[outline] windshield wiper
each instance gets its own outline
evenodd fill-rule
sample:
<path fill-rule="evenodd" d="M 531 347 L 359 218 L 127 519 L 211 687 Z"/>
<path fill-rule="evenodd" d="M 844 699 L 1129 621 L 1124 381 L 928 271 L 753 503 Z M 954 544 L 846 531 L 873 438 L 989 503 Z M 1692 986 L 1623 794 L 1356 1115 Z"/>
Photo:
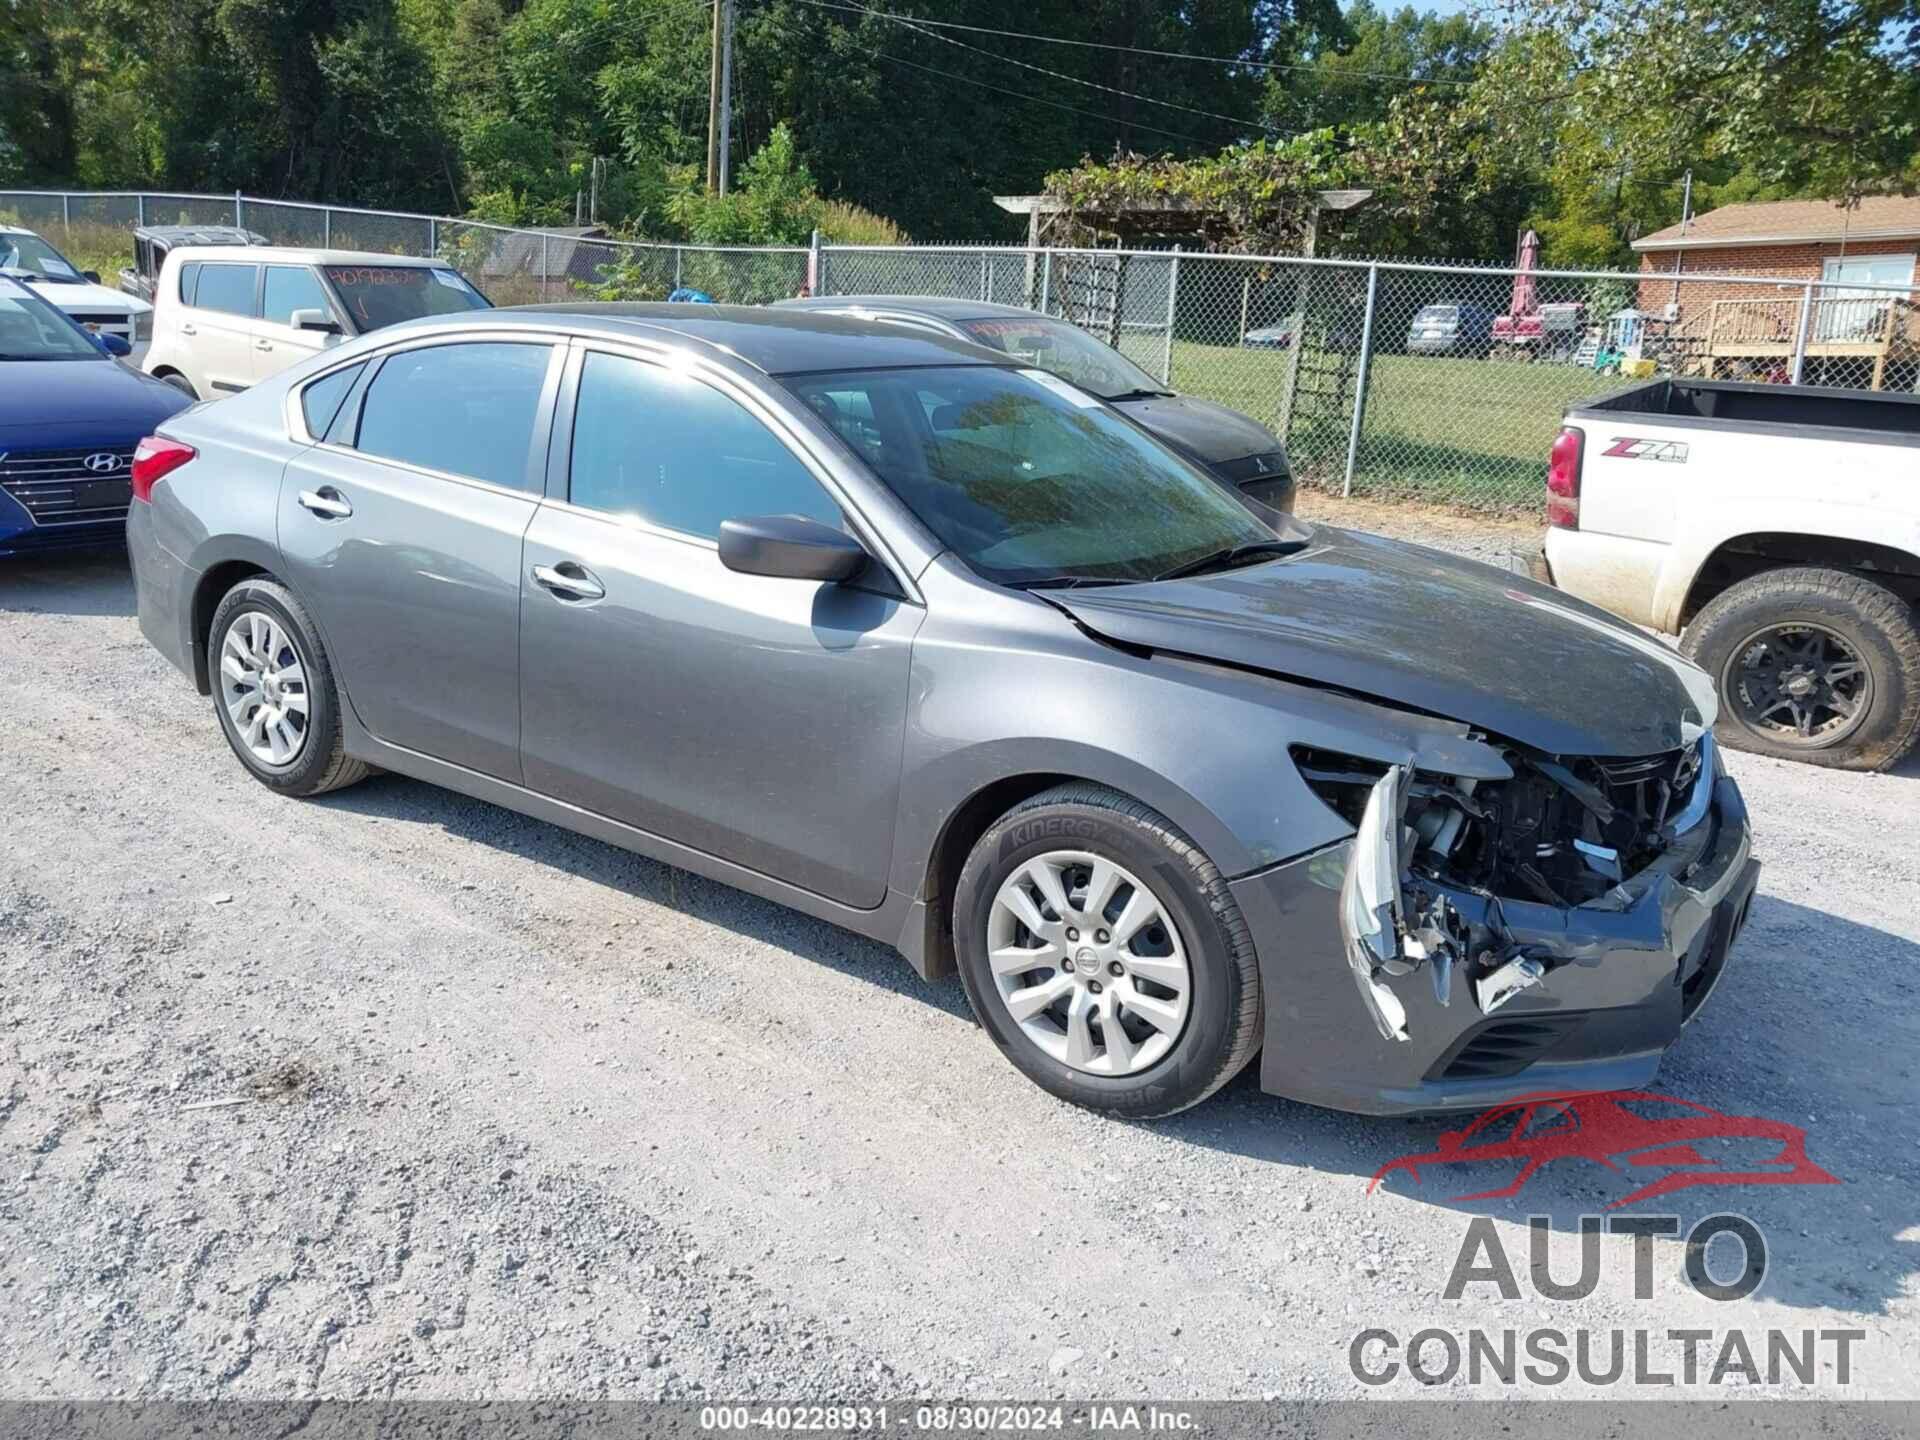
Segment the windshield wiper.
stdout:
<path fill-rule="evenodd" d="M 1305 548 L 1307 541 L 1274 539 L 1244 543 L 1209 553 L 1156 575 L 1153 579 L 1160 581 L 1197 575 L 1211 571 L 1232 568 L 1244 560 L 1258 557 L 1291 554 Z"/>
<path fill-rule="evenodd" d="M 1040 588 L 1057 588 L 1066 589 L 1139 583 L 1137 579 L 1061 574 L 1008 583 L 1010 588 L 1024 590 Z"/>
<path fill-rule="evenodd" d="M 1109 403 L 1113 403 L 1152 398 L 1171 398 L 1177 393 L 1170 390 L 1139 388 L 1101 397 Z"/>

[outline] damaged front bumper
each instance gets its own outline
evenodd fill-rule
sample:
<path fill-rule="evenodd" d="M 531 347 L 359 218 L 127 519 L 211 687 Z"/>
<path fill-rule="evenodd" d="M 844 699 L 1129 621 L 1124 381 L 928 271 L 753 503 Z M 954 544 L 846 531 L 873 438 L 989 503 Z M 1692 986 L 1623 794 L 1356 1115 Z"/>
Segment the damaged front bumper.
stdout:
<path fill-rule="evenodd" d="M 1745 917 L 1758 877 L 1746 810 L 1736 784 L 1712 763 L 1695 788 L 1699 810 L 1660 859 L 1584 904 L 1564 906 L 1507 898 L 1410 876 L 1398 862 L 1396 817 L 1407 772 L 1393 769 L 1377 784 L 1354 836 L 1344 843 L 1232 882 L 1258 948 L 1267 1018 L 1260 1081 L 1268 1092 L 1344 1110 L 1382 1114 L 1480 1108 L 1525 1093 L 1635 1088 L 1651 1081 L 1664 1054 L 1716 984 Z"/>

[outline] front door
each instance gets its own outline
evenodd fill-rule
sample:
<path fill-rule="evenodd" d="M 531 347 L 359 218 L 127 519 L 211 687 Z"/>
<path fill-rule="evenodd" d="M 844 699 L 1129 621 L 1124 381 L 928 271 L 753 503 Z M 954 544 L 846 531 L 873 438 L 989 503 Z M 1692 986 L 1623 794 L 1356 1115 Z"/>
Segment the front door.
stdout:
<path fill-rule="evenodd" d="M 312 268 L 302 265 L 270 264 L 264 267 L 261 314 L 253 327 L 253 375 L 256 382 L 289 367 L 327 347 L 335 338 L 324 332 L 299 329 L 291 325 L 291 316 L 299 310 L 317 310 L 338 320 L 327 295 Z"/>
<path fill-rule="evenodd" d="M 366 728 L 379 739 L 492 776 L 519 781 L 518 636 L 523 535 L 533 517 L 561 351 L 549 343 L 473 341 L 416 347 L 389 354 L 335 422 L 326 442 L 301 453 L 286 469 L 279 498 L 279 535 L 292 586 L 314 613 L 347 701 Z"/>
<path fill-rule="evenodd" d="M 542 505 L 525 538 L 521 634 L 523 752 L 527 786 L 849 905 L 870 908 L 884 899 L 898 792 L 912 638 L 922 618 L 876 561 L 871 576 L 847 586 L 741 575 L 721 566 L 715 542 L 723 518 L 792 513 L 843 526 L 845 516 L 816 474 L 742 399 L 701 379 L 636 358 L 588 348 L 580 355 L 566 499 Z"/>

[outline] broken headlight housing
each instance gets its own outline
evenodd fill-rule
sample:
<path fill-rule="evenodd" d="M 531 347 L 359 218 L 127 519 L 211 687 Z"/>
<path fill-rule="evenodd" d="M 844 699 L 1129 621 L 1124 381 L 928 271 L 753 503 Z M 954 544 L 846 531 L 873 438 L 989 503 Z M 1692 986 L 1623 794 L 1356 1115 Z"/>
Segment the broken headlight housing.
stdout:
<path fill-rule="evenodd" d="M 1389 982 L 1426 967 L 1439 1004 L 1449 1004 L 1455 968 L 1463 966 L 1477 1006 L 1487 1014 L 1544 978 L 1551 960 L 1522 953 L 1494 929 L 1467 926 L 1440 887 L 1566 908 L 1597 900 L 1652 862 L 1704 818 L 1715 772 L 1711 739 L 1704 737 L 1682 750 L 1650 757 L 1561 759 L 1507 746 L 1501 752 L 1512 773 L 1501 779 L 1468 779 L 1309 748 L 1295 748 L 1292 758 L 1309 788 L 1356 829 L 1339 901 L 1347 958 L 1367 1008 L 1383 1037 L 1406 1040 L 1406 1011 Z"/>

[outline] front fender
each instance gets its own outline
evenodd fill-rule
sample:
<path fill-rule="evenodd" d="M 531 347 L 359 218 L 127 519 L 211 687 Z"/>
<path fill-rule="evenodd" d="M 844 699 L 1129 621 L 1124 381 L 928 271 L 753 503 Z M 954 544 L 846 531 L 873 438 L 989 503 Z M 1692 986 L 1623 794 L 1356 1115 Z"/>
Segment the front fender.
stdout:
<path fill-rule="evenodd" d="M 1205 663 L 1129 652 L 1086 635 L 1049 609 L 1042 625 L 983 644 L 978 630 L 952 631 L 934 613 L 916 638 L 895 852 L 894 889 L 918 896 L 934 846 L 951 818 L 985 787 L 1018 775 L 1054 775 L 1108 785 L 1159 811 L 1191 837 L 1228 878 L 1259 870 L 1345 839 L 1352 828 L 1311 792 L 1288 755 L 1290 746 L 1306 746 L 1455 774 L 1499 776 L 1509 772 L 1496 752 L 1467 738 L 1465 725 L 1391 709 L 1339 693 Z"/>

